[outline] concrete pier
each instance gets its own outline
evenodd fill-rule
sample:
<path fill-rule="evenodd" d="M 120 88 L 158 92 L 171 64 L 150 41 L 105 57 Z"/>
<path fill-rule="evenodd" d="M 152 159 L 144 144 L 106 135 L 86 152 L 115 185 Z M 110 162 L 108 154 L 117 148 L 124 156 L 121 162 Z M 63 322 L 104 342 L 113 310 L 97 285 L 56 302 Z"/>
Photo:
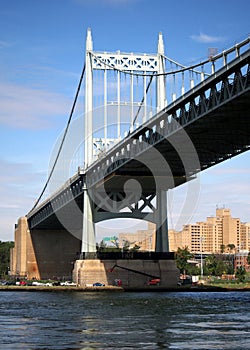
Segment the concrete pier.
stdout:
<path fill-rule="evenodd" d="M 11 252 L 11 275 L 31 279 L 45 279 L 66 278 L 71 279 L 74 262 L 81 249 L 81 241 L 74 237 L 67 230 L 29 230 L 28 222 L 26 217 L 20 217 L 15 229 L 15 245 Z"/>
<path fill-rule="evenodd" d="M 151 279 L 159 278 L 160 282 L 151 287 L 172 288 L 176 287 L 179 279 L 179 271 L 176 266 L 176 262 L 173 260 L 151 260 L 147 259 L 143 260 L 121 259 L 104 260 L 98 259 L 87 259 L 85 260 L 77 260 L 75 263 L 73 273 L 73 281 L 82 287 L 92 285 L 97 282 L 103 283 L 107 286 L 120 284 L 124 289 L 136 288 L 145 289 L 149 287 L 149 283 Z"/>

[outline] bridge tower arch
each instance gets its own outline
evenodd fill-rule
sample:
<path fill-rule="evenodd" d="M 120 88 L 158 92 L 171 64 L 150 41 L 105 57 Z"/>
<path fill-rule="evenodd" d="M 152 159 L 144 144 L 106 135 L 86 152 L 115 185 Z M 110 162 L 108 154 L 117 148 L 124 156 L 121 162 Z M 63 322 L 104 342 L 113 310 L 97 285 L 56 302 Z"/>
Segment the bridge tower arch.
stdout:
<path fill-rule="evenodd" d="M 160 74 L 165 72 L 165 67 L 164 46 L 162 33 L 159 33 L 157 54 L 153 55 L 145 54 L 124 54 L 119 51 L 115 53 L 99 52 L 93 52 L 93 42 L 90 27 L 87 31 L 86 44 L 85 69 L 85 98 L 84 145 L 84 171 L 86 174 L 94 159 L 94 148 L 95 140 L 93 127 L 94 123 L 94 115 L 93 111 L 95 107 L 93 102 L 94 96 L 93 92 L 94 78 L 94 70 L 103 71 L 103 112 L 104 116 L 103 127 L 103 134 L 100 138 L 103 148 L 107 150 L 110 139 L 108 136 L 108 91 L 107 72 L 113 70 L 117 75 L 117 84 L 116 100 L 113 104 L 117 103 L 117 116 L 116 120 L 117 128 L 116 140 L 112 140 L 113 144 L 120 140 L 122 127 L 121 92 L 122 87 L 121 72 L 125 73 L 130 77 L 129 90 L 129 101 L 125 103 L 129 106 L 130 114 L 130 132 L 136 127 L 135 121 L 138 117 L 139 111 L 143 109 L 141 122 L 145 122 L 153 113 L 147 110 L 149 103 L 147 95 L 152 78 L 155 73 L 155 111 L 159 112 L 167 105 L 166 94 L 166 80 L 165 76 Z M 94 195 L 86 179 L 84 188 L 83 209 L 82 253 L 91 253 L 96 252 L 95 222 L 99 221 L 96 217 L 95 203 L 93 201 Z M 156 239 L 156 251 L 163 252 L 168 251 L 167 222 L 166 216 L 167 206 L 167 202 L 166 191 L 160 191 L 154 195 L 157 209 L 154 214 L 152 221 L 156 223 L 157 230 Z M 136 102 L 135 91 L 136 89 L 135 82 L 139 75 L 143 81 L 141 90 L 142 94 L 142 99 Z M 119 218 L 123 215 L 116 211 L 106 215 L 113 218 Z M 132 213 L 130 217 L 137 218 L 142 218 L 143 215 L 138 210 L 137 213 Z M 116 194 L 119 196 L 119 190 Z"/>

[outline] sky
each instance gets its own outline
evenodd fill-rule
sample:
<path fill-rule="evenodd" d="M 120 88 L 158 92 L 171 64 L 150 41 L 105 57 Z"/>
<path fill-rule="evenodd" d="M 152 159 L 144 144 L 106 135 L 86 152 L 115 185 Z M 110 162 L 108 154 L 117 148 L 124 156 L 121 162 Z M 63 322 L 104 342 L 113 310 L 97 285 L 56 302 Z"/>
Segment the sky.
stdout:
<path fill-rule="evenodd" d="M 196 0 L 185 1 L 149 0 L 10 0 L 1 2 L 0 13 L 0 196 L 0 241 L 14 240 L 14 226 L 19 217 L 27 214 L 40 194 L 47 178 L 50 158 L 53 147 L 59 135 L 66 126 L 85 58 L 85 44 L 87 28 L 91 28 L 95 51 L 115 51 L 147 53 L 155 53 L 157 49 L 157 38 L 160 31 L 163 35 L 166 55 L 188 66 L 207 58 L 208 47 L 217 47 L 219 52 L 243 40 L 250 34 L 249 25 L 250 2 L 246 0 L 228 0 L 203 2 Z M 185 223 L 204 221 L 207 216 L 214 215 L 217 206 L 231 208 L 233 217 L 238 217 L 244 222 L 250 222 L 250 151 L 202 172 L 199 177 L 199 197 L 190 216 Z M 123 226 L 122 221 L 97 225 L 97 235 L 113 235 L 119 232 L 134 231 L 142 226 L 127 221 Z M 177 188 L 174 193 L 175 201 L 169 208 L 169 225 L 175 227 L 175 223 L 181 221 L 182 188 Z"/>

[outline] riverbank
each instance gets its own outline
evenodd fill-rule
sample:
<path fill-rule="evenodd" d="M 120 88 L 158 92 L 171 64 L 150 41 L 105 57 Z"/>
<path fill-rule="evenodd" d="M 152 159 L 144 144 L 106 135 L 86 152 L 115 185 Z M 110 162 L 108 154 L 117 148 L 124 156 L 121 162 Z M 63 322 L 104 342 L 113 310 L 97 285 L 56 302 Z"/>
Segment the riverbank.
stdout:
<path fill-rule="evenodd" d="M 84 292 L 95 291 L 93 292 L 100 291 L 123 291 L 125 290 L 121 287 L 113 286 L 100 286 L 102 287 L 96 286 L 85 287 L 75 286 L 22 286 L 9 285 L 5 286 L 0 286 L 0 292 L 3 291 L 31 291 L 60 292 L 70 292 L 75 291 L 80 292 Z"/>
<path fill-rule="evenodd" d="M 90 286 L 86 287 L 74 286 L 17 286 L 13 285 L 7 286 L 0 286 L 0 291 L 17 291 L 24 292 L 22 291 L 37 292 L 111 292 L 109 291 L 116 292 L 228 292 L 237 291 L 246 292 L 250 291 L 250 285 L 248 284 L 246 285 L 237 285 L 233 286 L 229 285 L 218 286 L 206 285 L 194 285 L 196 286 L 189 285 L 179 286 L 175 288 L 163 288 L 159 286 L 150 286 L 143 288 L 126 288 L 115 286 Z"/>

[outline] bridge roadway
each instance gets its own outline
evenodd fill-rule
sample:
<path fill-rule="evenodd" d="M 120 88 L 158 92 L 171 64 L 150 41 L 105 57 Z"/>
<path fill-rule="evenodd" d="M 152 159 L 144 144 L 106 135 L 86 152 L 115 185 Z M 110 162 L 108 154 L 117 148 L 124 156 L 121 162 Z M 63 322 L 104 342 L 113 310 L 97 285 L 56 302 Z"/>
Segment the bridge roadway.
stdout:
<path fill-rule="evenodd" d="M 73 177 L 61 188 L 43 203 L 27 214 L 30 229 L 42 229 L 50 227 L 52 229 L 60 229 L 62 225 L 58 217 L 63 217 L 65 221 L 73 221 L 76 230 L 82 227 L 82 215 L 74 214 L 76 204 L 82 213 L 83 203 L 83 194 L 87 187 L 91 191 L 96 213 L 94 217 L 95 222 L 102 220 L 101 212 L 105 211 L 105 207 L 98 211 L 98 203 L 107 195 L 118 203 L 123 201 L 124 195 L 123 184 L 130 179 L 135 179 L 141 184 L 142 192 L 146 197 L 153 195 L 158 188 L 166 190 L 180 185 L 194 178 L 197 173 L 248 150 L 250 146 L 250 74 L 249 63 L 250 49 L 242 54 L 164 109 L 104 154 L 88 168 L 86 172 L 81 171 Z M 133 186 L 126 191 L 131 194 L 131 204 L 134 190 Z M 131 214 L 123 212 L 119 217 L 125 217 Z M 113 192 L 120 193 L 117 198 Z"/>

